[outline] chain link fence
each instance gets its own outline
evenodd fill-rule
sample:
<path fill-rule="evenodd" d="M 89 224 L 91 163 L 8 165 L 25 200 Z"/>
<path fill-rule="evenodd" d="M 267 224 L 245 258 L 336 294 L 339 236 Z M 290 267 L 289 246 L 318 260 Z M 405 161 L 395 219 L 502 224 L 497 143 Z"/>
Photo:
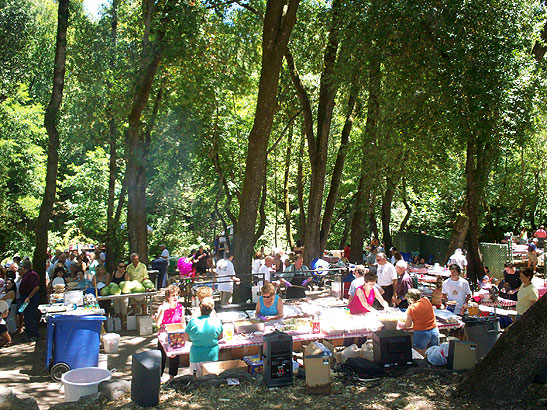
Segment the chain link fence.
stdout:
<path fill-rule="evenodd" d="M 450 241 L 448 239 L 419 233 L 402 232 L 398 232 L 393 239 L 394 246 L 400 251 L 411 255 L 411 257 L 417 254 L 431 264 L 437 262 L 443 264 Z M 511 259 L 510 248 L 507 244 L 480 243 L 480 250 L 483 260 L 483 264 L 489 268 L 491 275 L 499 279 L 503 279 L 503 272 L 504 264 Z"/>

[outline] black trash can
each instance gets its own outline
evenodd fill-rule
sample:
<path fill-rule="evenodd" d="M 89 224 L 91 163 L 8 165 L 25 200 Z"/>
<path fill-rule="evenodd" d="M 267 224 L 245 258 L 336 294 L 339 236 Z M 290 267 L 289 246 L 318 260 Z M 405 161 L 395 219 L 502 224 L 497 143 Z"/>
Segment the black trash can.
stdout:
<path fill-rule="evenodd" d="M 263 336 L 264 347 L 263 345 L 263 365 L 264 383 L 269 387 L 273 387 L 291 385 L 293 381 L 292 356 L 293 350 L 293 340 L 291 335 L 277 331 L 272 332 Z"/>
<path fill-rule="evenodd" d="M 160 371 L 161 367 L 161 352 L 158 350 L 153 350 L 132 355 L 132 369 L 131 392 L 131 399 L 138 405 L 142 407 L 152 407 L 158 405 L 159 401 L 161 377 Z"/>

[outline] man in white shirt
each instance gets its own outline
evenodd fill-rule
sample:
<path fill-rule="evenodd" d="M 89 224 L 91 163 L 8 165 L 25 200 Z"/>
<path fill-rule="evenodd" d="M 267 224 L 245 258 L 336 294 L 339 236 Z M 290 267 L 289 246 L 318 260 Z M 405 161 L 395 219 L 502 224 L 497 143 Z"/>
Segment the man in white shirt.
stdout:
<path fill-rule="evenodd" d="M 260 266 L 258 274 L 259 274 L 258 286 L 261 287 L 266 283 L 270 283 L 271 282 L 270 273 L 272 269 L 274 258 L 271 256 L 266 256 L 264 260 L 264 265 Z M 264 278 L 263 282 L 261 278 L 263 274 Z"/>
<path fill-rule="evenodd" d="M 446 301 L 455 301 L 456 303 L 454 313 L 458 314 L 462 314 L 467 307 L 467 303 L 469 300 L 471 295 L 471 291 L 467 280 L 460 277 L 461 270 L 458 264 L 453 264 L 449 266 L 451 277 L 444 281 L 442 287 L 443 299 Z"/>
<path fill-rule="evenodd" d="M 386 255 L 383 253 L 377 253 L 376 259 L 378 266 L 377 272 L 378 280 L 378 284 L 381 286 L 385 293 L 383 296 L 390 306 L 392 306 L 392 300 L 394 293 L 394 289 L 396 285 L 397 278 L 397 274 L 395 268 L 391 263 L 387 261 Z"/>
<path fill-rule="evenodd" d="M 459 266 L 461 272 L 465 272 L 467 264 L 467 260 L 465 255 L 464 255 L 462 250 L 459 248 L 454 251 L 454 254 L 450 257 L 448 262 L 449 266 L 453 264 L 455 264 Z"/>
<path fill-rule="evenodd" d="M 233 263 L 233 255 L 230 255 L 229 252 L 225 252 L 225 257 L 217 262 L 216 268 L 216 272 L 218 281 L 218 289 L 220 293 L 221 300 L 221 304 L 224 305 L 229 304 L 232 296 L 233 290 L 233 282 L 239 283 L 239 279 L 236 275 Z"/>

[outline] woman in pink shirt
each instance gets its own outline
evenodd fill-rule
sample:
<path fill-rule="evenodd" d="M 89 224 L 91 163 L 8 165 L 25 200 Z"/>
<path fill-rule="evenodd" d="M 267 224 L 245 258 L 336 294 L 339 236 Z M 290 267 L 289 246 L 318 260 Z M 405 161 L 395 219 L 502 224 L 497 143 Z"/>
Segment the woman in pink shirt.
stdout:
<path fill-rule="evenodd" d="M 384 299 L 375 287 L 377 276 L 375 273 L 369 272 L 364 275 L 365 283 L 356 290 L 355 297 L 353 298 L 348 306 L 351 314 L 364 314 L 373 311 L 377 311 L 372 306 L 376 298 L 384 308 L 384 309 L 388 307 L 388 303 Z"/>
<path fill-rule="evenodd" d="M 180 290 L 178 286 L 174 285 L 171 285 L 165 289 L 165 302 L 159 307 L 157 315 L 157 322 L 158 328 L 162 331 L 166 324 L 179 323 L 185 325 L 184 308 L 178 301 Z M 176 355 L 169 358 L 169 378 L 172 379 L 177 375 L 179 366 L 180 356 Z M 160 342 L 158 342 L 158 348 L 161 352 L 162 356 L 161 371 L 161 375 L 163 375 L 167 359 L 167 356 Z"/>

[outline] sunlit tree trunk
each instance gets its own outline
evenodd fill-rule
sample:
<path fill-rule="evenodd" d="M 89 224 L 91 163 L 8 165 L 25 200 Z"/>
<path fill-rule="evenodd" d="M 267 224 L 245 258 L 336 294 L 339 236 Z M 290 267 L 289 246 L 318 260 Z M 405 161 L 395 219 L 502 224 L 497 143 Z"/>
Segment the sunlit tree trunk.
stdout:
<path fill-rule="evenodd" d="M 263 29 L 261 73 L 259 83 L 257 103 L 253 127 L 249 135 L 244 181 L 241 192 L 239 216 L 235 231 L 234 245 L 235 251 L 234 263 L 237 274 L 242 275 L 249 274 L 250 270 L 254 243 L 256 218 L 260 199 L 261 185 L 256 181 L 263 181 L 266 170 L 266 159 L 268 144 L 273 120 L 277 107 L 277 88 L 282 61 L 296 18 L 299 0 L 267 0 Z M 241 286 L 235 288 L 234 300 L 240 302 L 250 299 L 250 276 L 241 276 Z"/>
<path fill-rule="evenodd" d="M 58 0 L 58 21 L 53 76 L 53 84 L 51 97 L 45 112 L 44 125 L 48 135 L 48 153 L 45 190 L 35 229 L 36 239 L 36 246 L 33 257 L 33 265 L 40 278 L 40 298 L 42 303 L 47 302 L 46 283 L 46 265 L 49 223 L 56 195 L 56 185 L 57 179 L 60 138 L 57 126 L 59 118 L 59 111 L 63 95 L 66 63 L 67 33 L 69 14 L 69 0 Z"/>

